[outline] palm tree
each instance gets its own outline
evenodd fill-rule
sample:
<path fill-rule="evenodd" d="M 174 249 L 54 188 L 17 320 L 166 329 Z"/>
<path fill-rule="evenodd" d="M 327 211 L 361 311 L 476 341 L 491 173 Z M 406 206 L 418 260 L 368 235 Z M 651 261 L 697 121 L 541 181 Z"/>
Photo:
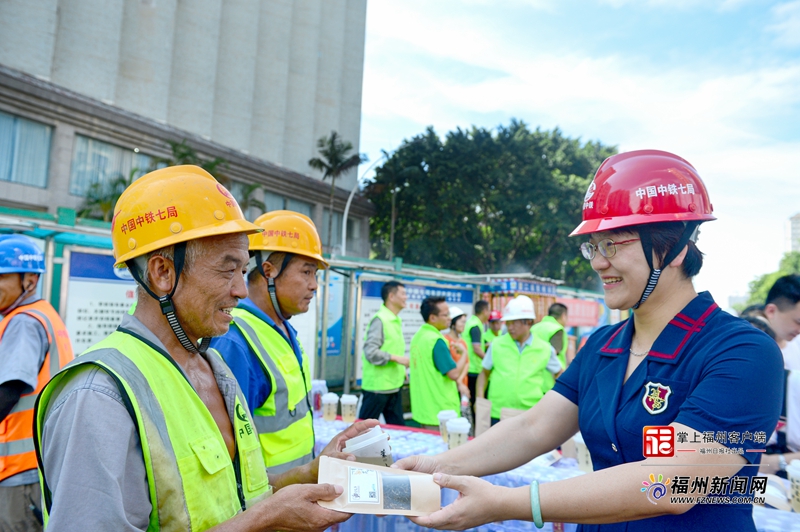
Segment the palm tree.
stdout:
<path fill-rule="evenodd" d="M 257 183 L 245 184 L 247 183 L 236 183 L 237 186 L 231 186 L 231 192 L 235 197 L 240 195 L 241 199 L 237 198 L 240 208 L 247 218 L 249 220 L 248 212 L 253 208 L 257 208 L 260 212 L 255 218 L 266 211 L 266 204 L 255 197 L 254 193 L 261 188 L 261 185 Z"/>
<path fill-rule="evenodd" d="M 354 146 L 348 141 L 343 140 L 336 131 L 332 131 L 330 136 L 320 138 L 317 143 L 318 150 L 322 158 L 316 157 L 309 160 L 308 165 L 323 172 L 323 180 L 330 178 L 331 184 L 329 208 L 328 233 L 327 244 L 329 252 L 332 252 L 332 241 L 333 213 L 335 186 L 335 180 L 350 169 L 355 168 L 368 160 L 366 155 L 358 153 L 349 155 Z"/>
<path fill-rule="evenodd" d="M 121 173 L 111 179 L 98 181 L 91 184 L 88 189 L 84 203 L 78 214 L 79 217 L 86 218 L 101 219 L 105 222 L 110 222 L 116 203 L 123 192 L 134 180 L 136 175 L 140 170 L 137 168 L 132 168 L 127 179 Z"/>

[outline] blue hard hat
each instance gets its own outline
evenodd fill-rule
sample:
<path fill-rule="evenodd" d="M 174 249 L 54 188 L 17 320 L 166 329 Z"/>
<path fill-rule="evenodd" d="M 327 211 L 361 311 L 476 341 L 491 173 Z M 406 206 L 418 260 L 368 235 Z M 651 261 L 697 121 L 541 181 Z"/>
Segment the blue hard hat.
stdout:
<path fill-rule="evenodd" d="M 18 235 L 0 235 L 0 274 L 13 273 L 34 273 L 41 274 L 45 272 L 45 261 L 44 254 L 34 242 L 29 238 L 23 235 Z"/>

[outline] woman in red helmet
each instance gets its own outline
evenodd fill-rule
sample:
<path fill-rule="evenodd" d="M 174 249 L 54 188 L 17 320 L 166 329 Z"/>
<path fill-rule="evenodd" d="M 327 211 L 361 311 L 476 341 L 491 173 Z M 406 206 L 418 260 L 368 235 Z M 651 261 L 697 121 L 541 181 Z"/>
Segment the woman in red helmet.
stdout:
<path fill-rule="evenodd" d="M 714 219 L 705 185 L 689 162 L 667 152 L 647 150 L 620 154 L 607 159 L 598 170 L 585 196 L 582 222 L 572 234 L 582 236 L 581 252 L 601 278 L 608 308 L 633 310 L 631 319 L 596 331 L 550 392 L 526 414 L 507 420 L 468 444 L 434 457 L 414 457 L 398 462 L 398 467 L 433 473 L 438 484 L 461 491 L 459 500 L 432 515 L 415 519 L 419 524 L 444 529 L 462 529 L 505 519 L 532 520 L 540 528 L 544 521 L 581 523 L 579 530 L 637 531 L 716 530 L 755 531 L 750 500 L 762 494 L 766 486 L 754 477 L 769 433 L 773 430 L 781 408 L 782 356 L 772 340 L 743 321 L 720 310 L 708 292 L 696 293 L 691 279 L 701 269 L 703 258 L 695 243 L 699 224 Z M 592 457 L 595 472 L 566 480 L 522 488 L 501 488 L 479 479 L 459 475 L 483 476 L 509 470 L 553 449 L 571 437 L 579 429 Z M 672 497 L 690 497 L 680 502 Z"/>

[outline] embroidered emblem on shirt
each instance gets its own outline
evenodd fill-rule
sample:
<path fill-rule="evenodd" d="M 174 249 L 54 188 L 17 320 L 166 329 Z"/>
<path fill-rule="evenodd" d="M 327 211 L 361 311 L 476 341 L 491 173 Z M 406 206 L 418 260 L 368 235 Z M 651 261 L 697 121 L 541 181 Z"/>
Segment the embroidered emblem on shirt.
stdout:
<path fill-rule="evenodd" d="M 642 402 L 646 410 L 653 415 L 661 413 L 665 411 L 668 405 L 668 399 L 672 392 L 670 386 L 665 386 L 660 383 L 654 383 L 651 381 L 645 385 L 645 391 Z"/>

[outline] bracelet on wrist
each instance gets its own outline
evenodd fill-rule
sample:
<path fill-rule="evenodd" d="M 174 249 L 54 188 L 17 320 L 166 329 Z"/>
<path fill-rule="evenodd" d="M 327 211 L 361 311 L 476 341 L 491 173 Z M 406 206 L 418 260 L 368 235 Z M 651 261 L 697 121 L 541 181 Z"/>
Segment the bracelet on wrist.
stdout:
<path fill-rule="evenodd" d="M 532 516 L 535 526 L 539 529 L 543 528 L 544 524 L 541 511 L 539 495 L 538 481 L 534 480 L 530 486 L 530 493 Z"/>

